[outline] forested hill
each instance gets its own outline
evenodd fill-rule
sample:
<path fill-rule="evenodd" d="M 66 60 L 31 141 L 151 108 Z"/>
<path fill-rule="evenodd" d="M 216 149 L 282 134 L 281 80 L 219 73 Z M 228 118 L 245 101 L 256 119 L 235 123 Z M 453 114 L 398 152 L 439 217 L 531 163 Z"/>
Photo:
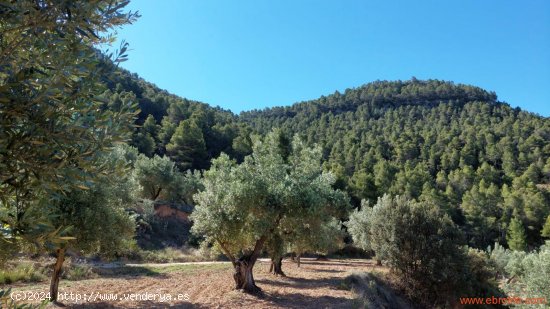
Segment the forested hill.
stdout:
<path fill-rule="evenodd" d="M 522 218 L 531 244 L 541 242 L 540 231 L 550 211 L 548 188 L 550 177 L 550 119 L 546 118 L 497 102 L 496 95 L 475 87 L 434 80 L 420 81 L 414 79 L 406 82 L 374 82 L 358 88 L 290 106 L 241 113 L 240 120 L 250 124 L 256 131 L 264 133 L 277 126 L 290 134 L 298 133 L 309 142 L 322 145 L 325 152 L 325 166 L 340 176 L 340 185 L 348 190 L 357 202 L 362 199 L 373 200 L 384 194 L 405 194 L 413 198 L 432 201 L 447 209 L 455 221 L 464 227 L 472 246 L 485 247 L 497 240 L 504 242 L 504 233 L 512 217 Z"/>
<path fill-rule="evenodd" d="M 114 74 L 108 77 L 109 90 L 105 94 L 111 104 L 117 105 L 132 101 L 138 101 L 140 110 L 136 123 L 137 127 L 131 142 L 140 152 L 150 156 L 157 154 L 162 156 L 167 155 L 177 164 L 180 170 L 195 169 L 205 169 L 209 167 L 209 161 L 224 152 L 238 159 L 251 152 L 249 135 L 252 131 L 249 126 L 241 124 L 232 112 L 200 102 L 185 99 L 169 93 L 144 80 L 137 75 L 122 69 L 117 69 Z"/>
<path fill-rule="evenodd" d="M 300 134 L 309 144 L 318 143 L 324 149 L 325 169 L 330 170 L 338 176 L 337 185 L 349 192 L 357 206 L 362 199 L 373 201 L 384 194 L 403 195 L 437 204 L 446 210 L 464 230 L 471 245 L 484 248 L 496 241 L 506 243 L 505 232 L 512 218 L 520 219 L 526 231 L 529 244 L 534 246 L 542 242 L 540 231 L 550 212 L 550 119 L 499 103 L 495 94 L 476 87 L 435 80 L 421 81 L 417 80 L 389 82 L 377 81 L 358 88 L 285 107 L 278 107 L 241 113 L 238 117 L 227 111 L 173 96 L 122 71 L 118 85 L 111 87 L 119 98 L 137 96 L 142 110 L 140 121 L 145 121 L 134 135 L 133 144 L 146 154 L 168 155 L 182 170 L 208 168 L 210 158 L 216 157 L 223 151 L 238 159 L 250 152 L 250 132 L 265 133 L 276 127 L 289 134 Z"/>
<path fill-rule="evenodd" d="M 480 88 L 467 85 L 456 85 L 452 83 L 438 80 L 420 81 L 414 78 L 410 81 L 398 81 L 394 82 L 378 81 L 370 83 L 355 89 L 347 89 L 344 94 L 337 92 L 327 97 L 323 96 L 319 99 L 300 103 L 285 107 L 277 107 L 241 113 L 241 118 L 248 122 L 252 122 L 260 129 L 265 129 L 262 124 L 268 119 L 283 122 L 288 118 L 296 117 L 312 120 L 321 116 L 325 113 L 339 114 L 345 112 L 355 112 L 359 110 L 367 111 L 369 117 L 378 117 L 389 108 L 410 105 L 435 106 L 443 102 L 458 105 L 473 101 L 496 102 L 496 96 L 495 92 L 490 93 Z"/>

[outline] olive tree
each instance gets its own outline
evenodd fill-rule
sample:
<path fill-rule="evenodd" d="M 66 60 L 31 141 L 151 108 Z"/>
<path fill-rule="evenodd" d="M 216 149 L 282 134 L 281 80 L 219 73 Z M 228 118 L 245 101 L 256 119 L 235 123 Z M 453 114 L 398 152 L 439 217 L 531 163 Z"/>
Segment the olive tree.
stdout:
<path fill-rule="evenodd" d="M 133 244 L 133 239 L 135 228 L 135 221 L 125 209 L 129 206 L 134 204 L 137 200 L 139 186 L 128 171 L 129 165 L 124 156 L 124 150 L 118 146 L 113 152 L 103 158 L 103 164 L 110 166 L 110 170 L 116 171 L 110 175 L 99 176 L 97 180 L 87 190 L 75 190 L 67 192 L 64 196 L 56 200 L 53 204 L 48 203 L 43 207 L 51 207 L 50 211 L 53 216 L 51 223 L 55 228 L 63 231 L 60 236 L 63 241 L 47 241 L 47 248 L 55 252 L 56 258 L 50 286 L 50 301 L 57 301 L 59 279 L 67 250 L 71 249 L 81 254 L 98 254 L 103 256 L 112 257 L 129 249 Z"/>
<path fill-rule="evenodd" d="M 321 167 L 321 152 L 319 148 L 307 148 L 297 136 L 290 144 L 279 131 L 272 131 L 264 139 L 256 138 L 253 144 L 253 153 L 245 158 L 243 163 L 238 165 L 225 154 L 214 160 L 210 169 L 204 173 L 203 182 L 204 189 L 195 195 L 196 207 L 191 217 L 194 222 L 193 232 L 204 236 L 206 240 L 216 244 L 232 262 L 235 269 L 234 277 L 236 288 L 249 292 L 256 292 L 260 290 L 256 285 L 253 276 L 253 267 L 266 242 L 270 239 L 276 239 L 281 233 L 281 228 L 295 222 L 295 218 L 305 218 L 309 215 L 328 207 L 347 202 L 345 194 L 331 188 L 335 178 L 330 174 L 323 173 Z"/>
<path fill-rule="evenodd" d="M 374 251 L 373 246 L 371 242 L 371 233 L 372 217 L 373 209 L 367 200 L 361 200 L 361 207 L 357 209 L 350 214 L 349 220 L 345 224 L 349 233 L 352 237 L 354 244 L 360 248 L 366 251 Z M 375 258 L 378 264 L 381 264 L 381 258 L 377 256 Z"/>
<path fill-rule="evenodd" d="M 467 257 L 462 247 L 463 241 L 462 236 L 457 228 L 448 216 L 435 205 L 418 203 L 401 196 L 393 197 L 384 194 L 372 208 L 366 207 L 351 215 L 351 219 L 348 224 L 349 230 L 354 240 L 360 247 L 373 249 L 379 259 L 386 260 L 392 271 L 398 275 L 404 288 L 412 297 L 419 299 L 433 297 L 437 292 L 441 296 L 451 293 L 462 284 L 464 279 L 462 274 L 466 266 Z"/>
<path fill-rule="evenodd" d="M 0 235 L 0 243 L 5 244 L 22 237 L 29 241 L 41 240 L 60 234 L 52 233 L 51 226 L 47 228 L 48 213 L 36 201 L 42 196 L 50 196 L 52 201 L 65 192 L 87 188 L 94 175 L 110 172 L 100 162 L 102 154 L 109 151 L 113 144 L 128 139 L 135 115 L 135 103 L 123 105 L 116 109 L 108 109 L 106 99 L 101 95 L 105 90 L 104 79 L 114 67 L 108 63 L 110 57 L 115 63 L 126 60 L 126 44 L 114 55 L 102 55 L 97 49 L 114 41 L 114 37 L 106 33 L 119 26 L 130 23 L 139 15 L 122 11 L 129 1 L 38 1 L 24 0 L 4 2 L 0 5 L 0 129 L 0 213 L 3 229 Z"/>
<path fill-rule="evenodd" d="M 185 171 L 185 173 L 179 172 L 174 162 L 170 160 L 167 156 L 162 157 L 155 155 L 151 158 L 141 154 L 135 162 L 133 174 L 135 178 L 141 186 L 141 197 L 154 201 L 158 199 L 181 202 L 192 204 L 192 195 L 197 191 L 200 186 L 200 172 Z"/>
<path fill-rule="evenodd" d="M 339 249 L 343 244 L 344 233 L 341 228 L 341 222 L 331 217 L 321 220 L 313 220 L 309 217 L 296 218 L 290 228 L 282 223 L 275 233 L 270 236 L 266 244 L 266 250 L 271 260 L 270 272 L 275 275 L 282 276 L 286 276 L 282 268 L 282 262 L 283 258 L 286 253 L 292 253 L 296 255 L 297 266 L 300 267 L 301 263 L 300 257 L 306 252 L 318 254 L 326 254 L 331 251 Z"/>
<path fill-rule="evenodd" d="M 135 168 L 134 173 L 136 178 L 142 187 L 142 197 L 149 199 L 154 201 L 165 191 L 175 179 L 177 172 L 175 165 L 169 158 L 155 155 L 151 158 L 141 154 L 135 164 Z"/>
<path fill-rule="evenodd" d="M 277 275 L 284 275 L 282 268 L 282 258 L 285 253 L 290 252 L 297 254 L 298 267 L 300 263 L 300 257 L 304 252 L 319 253 L 325 253 L 338 247 L 343 241 L 341 226 L 338 219 L 346 217 L 350 207 L 348 196 L 344 192 L 332 189 L 336 179 L 331 173 L 323 173 L 320 168 L 321 154 L 319 148 L 307 148 L 300 139 L 295 139 L 292 145 L 291 151 L 293 155 L 289 156 L 289 162 L 293 167 L 292 175 L 296 183 L 295 190 L 287 199 L 288 207 L 293 215 L 287 215 L 281 220 L 279 228 L 274 232 L 279 235 L 269 240 L 267 246 L 272 262 L 272 272 Z M 304 161 L 304 158 L 315 158 L 315 160 Z"/>
<path fill-rule="evenodd" d="M 306 252 L 320 254 L 326 254 L 334 250 L 340 249 L 343 245 L 344 234 L 341 228 L 341 223 L 337 220 L 333 218 L 330 218 L 319 224 L 303 224 L 292 236 L 289 241 L 289 251 L 296 254 L 296 258 L 297 266 L 300 267 L 301 263 L 300 257 Z"/>
<path fill-rule="evenodd" d="M 508 262 L 505 268 L 509 277 L 503 288 L 508 295 L 528 295 L 533 298 L 539 298 L 547 300 L 550 298 L 550 241 L 547 241 L 545 245 L 542 245 L 539 249 L 529 253 L 519 252 L 508 252 Z M 546 304 L 541 304 L 540 307 L 544 308 Z"/>

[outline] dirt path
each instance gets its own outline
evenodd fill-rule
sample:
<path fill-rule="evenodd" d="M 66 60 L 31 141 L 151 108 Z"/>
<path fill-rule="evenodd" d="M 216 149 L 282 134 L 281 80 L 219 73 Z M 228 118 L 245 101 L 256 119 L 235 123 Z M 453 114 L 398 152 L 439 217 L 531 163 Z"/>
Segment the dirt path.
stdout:
<path fill-rule="evenodd" d="M 374 268 L 371 260 L 338 260 L 318 261 L 305 259 L 299 269 L 292 261 L 284 261 L 283 268 L 288 277 L 277 277 L 268 273 L 270 263 L 266 260 L 259 261 L 255 268 L 255 278 L 258 286 L 263 289 L 263 297 L 253 296 L 233 290 L 232 270 L 230 263 L 186 263 L 154 264 L 157 270 L 165 269 L 168 271 L 159 271 L 142 275 L 106 276 L 96 279 L 77 281 L 62 281 L 59 293 L 65 293 L 67 299 L 62 302 L 70 308 L 317 308 L 352 308 L 357 306 L 353 293 L 343 284 L 343 279 L 353 272 L 370 271 Z M 47 291 L 47 284 L 19 287 L 17 291 Z M 110 295 L 117 295 L 117 301 L 100 299 Z M 78 294 L 82 300 L 75 303 Z M 171 271 L 163 267 L 171 267 Z M 69 299 L 72 292 L 73 300 Z M 146 266 L 142 264 L 134 267 Z M 83 300 L 85 293 L 87 300 Z M 183 264 L 185 267 L 177 268 Z"/>

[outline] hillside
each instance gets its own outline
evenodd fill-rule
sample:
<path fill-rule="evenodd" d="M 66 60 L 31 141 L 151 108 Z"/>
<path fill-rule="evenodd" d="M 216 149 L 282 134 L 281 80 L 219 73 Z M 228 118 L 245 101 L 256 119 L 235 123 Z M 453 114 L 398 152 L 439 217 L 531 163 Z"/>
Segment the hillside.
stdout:
<path fill-rule="evenodd" d="M 550 211 L 549 194 L 544 188 L 550 179 L 550 120 L 497 101 L 497 95 L 476 87 L 435 80 L 421 81 L 414 79 L 410 81 L 376 82 L 318 99 L 289 106 L 242 113 L 239 118 L 263 134 L 276 126 L 291 134 L 301 134 L 310 144 L 317 143 L 323 146 L 326 161 L 325 166 L 341 177 L 341 183 L 356 200 L 367 199 L 373 202 L 384 193 L 405 195 L 435 203 L 446 209 L 455 222 L 463 226 L 471 245 L 485 247 L 497 241 L 504 242 L 504 232 L 512 216 L 520 217 L 526 227 L 529 241 L 533 245 L 541 243 L 540 231 Z"/>
<path fill-rule="evenodd" d="M 140 111 L 136 122 L 137 128 L 131 142 L 140 152 L 150 156 L 154 154 L 162 155 L 166 154 L 177 163 L 181 170 L 194 169 L 206 169 L 209 165 L 209 161 L 223 152 L 240 159 L 250 152 L 250 128 L 239 123 L 237 116 L 231 112 L 218 107 L 212 107 L 204 103 L 185 99 L 171 94 L 144 80 L 137 75 L 122 69 L 117 69 L 113 75 L 107 78 L 110 91 L 105 94 L 109 98 L 110 104 L 116 105 L 138 100 Z"/>
<path fill-rule="evenodd" d="M 142 153 L 168 155 L 182 169 L 208 168 L 208 161 L 224 151 L 238 160 L 250 152 L 249 134 L 253 132 L 264 134 L 277 127 L 289 135 L 299 134 L 310 144 L 320 144 L 324 150 L 325 168 L 338 175 L 338 187 L 348 190 L 356 206 L 363 199 L 373 202 L 384 193 L 406 195 L 440 205 L 466 232 L 470 245 L 483 248 L 497 241 L 505 243 L 505 231 L 512 217 L 519 217 L 526 228 L 529 244 L 535 246 L 542 242 L 540 231 L 550 211 L 549 193 L 546 188 L 550 180 L 550 120 L 497 101 L 497 95 L 477 87 L 436 80 L 378 81 L 353 89 L 289 106 L 244 112 L 237 116 L 228 111 L 202 103 L 179 98 L 125 71 L 120 71 L 111 88 L 117 93 L 112 97 L 122 99 L 135 96 L 139 101 L 141 112 L 133 142 Z M 186 151 L 177 151 L 177 144 Z"/>

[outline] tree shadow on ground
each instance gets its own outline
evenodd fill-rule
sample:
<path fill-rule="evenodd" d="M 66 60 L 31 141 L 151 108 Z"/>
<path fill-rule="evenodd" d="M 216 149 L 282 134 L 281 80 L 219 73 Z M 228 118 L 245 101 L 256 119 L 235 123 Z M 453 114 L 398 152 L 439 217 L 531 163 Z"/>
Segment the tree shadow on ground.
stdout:
<path fill-rule="evenodd" d="M 313 261 L 301 261 L 302 266 L 303 265 L 324 266 L 340 266 L 355 267 L 359 268 L 360 267 L 369 267 L 374 265 L 374 263 L 372 262 L 359 262 L 351 261 L 339 262 Z"/>
<path fill-rule="evenodd" d="M 342 281 L 342 278 L 336 277 L 325 278 L 319 279 L 308 279 L 286 276 L 288 277 L 281 277 L 283 281 L 279 281 L 268 279 L 257 279 L 255 280 L 257 284 L 265 284 L 283 287 L 291 287 L 301 289 L 307 289 L 327 287 L 338 288 L 338 287 Z"/>
<path fill-rule="evenodd" d="M 272 291 L 268 292 L 265 288 L 260 297 L 264 300 L 271 303 L 276 306 L 287 308 L 353 308 L 357 307 L 358 299 L 351 299 L 344 296 L 331 296 L 326 290 L 333 290 L 346 289 L 344 283 L 344 278 L 329 275 L 328 277 L 320 278 L 313 278 L 309 279 L 289 276 L 285 277 L 257 278 L 256 281 L 259 287 L 266 286 L 278 287 L 281 292 Z M 338 273 L 344 271 L 327 269 L 314 269 L 315 272 L 320 271 L 325 271 L 328 273 Z M 324 294 L 315 295 L 316 289 L 324 289 Z M 304 291 L 292 292 L 288 291 L 289 288 Z M 318 265 L 326 265 L 326 262 L 319 262 Z"/>
<path fill-rule="evenodd" d="M 332 273 L 339 273 L 346 272 L 342 270 L 330 269 L 315 269 L 315 272 L 319 272 Z"/>
<path fill-rule="evenodd" d="M 130 279 L 145 276 L 163 278 L 169 277 L 165 274 L 156 271 L 146 267 L 136 266 L 120 266 L 122 267 L 108 268 L 100 268 L 94 269 L 94 272 L 100 276 L 98 277 L 105 278 L 123 278 Z"/>
<path fill-rule="evenodd" d="M 283 293 L 283 294 L 275 292 L 267 295 L 265 299 L 278 306 L 286 308 L 353 308 L 356 301 L 354 299 L 350 299 L 343 297 L 337 297 L 324 295 L 312 296 L 296 293 Z"/>

